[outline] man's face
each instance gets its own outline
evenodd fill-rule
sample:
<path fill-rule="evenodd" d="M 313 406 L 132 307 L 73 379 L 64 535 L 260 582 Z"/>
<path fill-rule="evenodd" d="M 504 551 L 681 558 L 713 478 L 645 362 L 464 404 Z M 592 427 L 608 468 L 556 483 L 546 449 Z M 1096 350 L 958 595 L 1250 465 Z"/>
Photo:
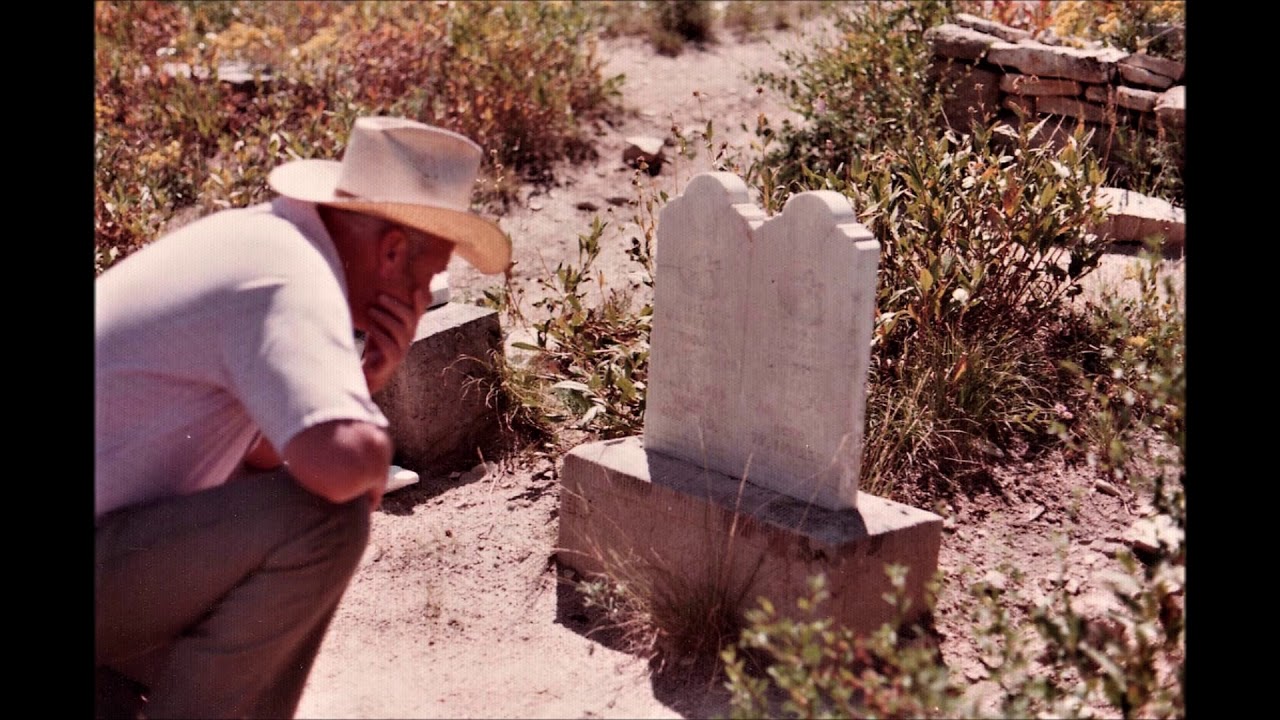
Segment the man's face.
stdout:
<path fill-rule="evenodd" d="M 357 330 L 368 331 L 371 326 L 370 309 L 385 302 L 380 298 L 387 296 L 410 308 L 420 317 L 430 302 L 430 283 L 435 275 L 446 270 L 455 245 L 428 233 L 393 224 L 373 216 L 322 206 L 318 209 L 342 258 L 347 281 L 352 319 Z"/>
<path fill-rule="evenodd" d="M 388 288 L 387 290 L 406 302 L 414 305 L 420 315 L 426 308 L 431 296 L 430 285 L 433 278 L 446 270 L 455 244 L 418 231 L 408 231 L 410 239 L 406 269 L 400 288 Z M 421 305 L 415 304 L 415 295 L 421 299 Z"/>

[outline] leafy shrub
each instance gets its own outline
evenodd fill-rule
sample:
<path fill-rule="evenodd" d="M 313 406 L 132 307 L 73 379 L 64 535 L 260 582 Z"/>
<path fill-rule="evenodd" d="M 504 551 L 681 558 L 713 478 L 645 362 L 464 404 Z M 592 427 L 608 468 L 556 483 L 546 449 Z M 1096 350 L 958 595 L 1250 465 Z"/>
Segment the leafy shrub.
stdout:
<path fill-rule="evenodd" d="M 1093 198 L 1102 174 L 1079 136 L 1060 150 L 1033 143 L 1034 127 L 1019 132 L 1000 125 L 994 129 L 960 137 L 953 135 L 907 143 L 903 149 L 872 157 L 873 163 L 853 168 L 842 178 L 829 176 L 830 183 L 855 199 L 861 218 L 882 243 L 881 296 L 882 337 L 892 352 L 898 350 L 893 338 L 904 338 L 926 327 L 950 326 L 969 333 L 982 328 L 998 333 L 1040 326 L 1060 308 L 1062 300 L 1080 293 L 1079 280 L 1097 265 L 1105 246 L 1090 230 L 1103 218 Z"/>
<path fill-rule="evenodd" d="M 221 105 L 217 94 L 188 77 L 166 68 L 175 50 L 169 43 L 181 32 L 185 22 L 181 6 L 163 3 L 95 4 L 96 64 L 95 131 L 95 225 L 97 232 L 95 266 L 99 270 L 141 246 L 164 226 L 175 208 L 194 203 L 200 179 L 206 174 L 205 153 L 216 145 L 217 124 L 207 120 Z"/>
<path fill-rule="evenodd" d="M 1160 241 L 1152 237 L 1139 262 L 1129 269 L 1130 278 L 1137 282 L 1137 293 L 1106 292 L 1100 300 L 1088 302 L 1080 314 L 1088 321 L 1090 341 L 1077 357 L 1063 362 L 1093 404 L 1085 420 L 1073 424 L 1059 423 L 1057 430 L 1067 442 L 1117 478 L 1124 478 L 1136 447 L 1140 447 L 1151 430 L 1181 448 L 1185 443 L 1185 313 L 1181 292 L 1173 277 L 1161 274 Z"/>
<path fill-rule="evenodd" d="M 535 353 L 528 366 L 534 370 L 523 381 L 537 383 L 551 392 L 565 411 L 557 412 L 534 400 L 548 424 L 570 419 L 572 426 L 609 438 L 639 433 L 643 427 L 644 400 L 647 381 L 652 304 L 648 301 L 637 308 L 629 291 L 606 287 L 604 276 L 594 276 L 593 268 L 607 224 L 597 216 L 589 233 L 579 235 L 579 263 L 559 263 L 551 277 L 539 279 L 549 294 L 533 304 L 543 319 L 531 323 L 536 334 L 534 343 L 516 342 L 513 347 Z M 634 238 L 630 257 L 644 268 L 652 285 L 652 247 L 653 221 L 651 215 L 643 239 Z M 600 295 L 593 301 L 587 296 L 594 283 Z M 535 393 L 521 392 L 527 398 L 537 398 Z"/>
<path fill-rule="evenodd" d="M 763 122 L 758 128 L 766 159 L 749 167 L 748 178 L 769 207 L 780 207 L 792 192 L 825 188 L 845 195 L 881 244 L 876 328 L 873 347 L 862 483 L 869 492 L 891 493 L 903 473 L 956 473 L 973 459 L 999 453 L 1000 446 L 1028 449 L 1053 438 L 1048 431 L 1065 378 L 1052 351 L 1063 328 L 1062 303 L 1080 292 L 1080 282 L 1096 267 L 1105 246 L 1091 231 L 1103 217 L 1092 198 L 1106 175 L 1080 129 L 1056 146 L 1038 142 L 1043 127 L 974 126 L 962 136 L 939 125 L 940 88 L 929 81 L 930 52 L 922 32 L 947 17 L 950 7 L 941 3 L 879 3 L 839 17 L 837 41 L 786 57 L 793 74 L 760 76 L 760 80 L 784 91 L 808 122 L 775 130 Z"/>
<path fill-rule="evenodd" d="M 1053 14 L 1053 25 L 1057 35 L 1065 39 L 1082 39 L 1099 41 L 1129 52 L 1142 52 L 1177 60 L 1185 60 L 1185 3 L 1180 0 L 1064 0 L 1056 4 Z"/>
<path fill-rule="evenodd" d="M 98 272 L 153 239 L 182 212 L 244 206 L 267 199 L 265 176 L 276 164 L 296 157 L 338 157 L 352 122 L 361 114 L 402 114 L 464 133 L 490 149 L 478 198 L 485 202 L 509 202 L 518 180 L 551 181 L 556 163 L 592 157 L 592 124 L 616 113 L 620 77 L 604 80 L 595 50 L 592 15 L 577 4 L 504 2 L 444 3 L 360 3 L 294 2 L 178 3 L 96 3 L 95 266 Z M 256 80 L 238 88 L 217 81 L 219 70 L 230 61 L 250 63 Z"/>
<path fill-rule="evenodd" d="M 616 110 L 617 84 L 601 80 L 591 17 L 574 3 L 474 2 L 470 3 L 390 3 L 386 12 L 371 15 L 354 12 L 344 15 L 329 46 L 315 49 L 327 62 L 355 70 L 359 83 L 354 96 L 359 103 L 454 129 L 495 151 L 497 161 L 529 181 L 548 182 L 554 164 L 561 160 L 578 161 L 594 157 L 588 127 Z"/>
<path fill-rule="evenodd" d="M 837 628 L 830 618 L 821 616 L 821 605 L 829 598 L 824 575 L 809 578 L 810 595 L 797 603 L 804 621 L 780 616 L 769 601 L 763 598 L 759 607 L 746 613 L 750 625 L 741 632 L 738 642 L 722 651 L 727 685 L 731 691 L 731 718 L 797 717 L 878 717 L 895 718 L 954 717 L 956 690 L 948 686 L 948 675 L 935 649 L 926 642 L 907 642 L 891 622 L 868 636 L 857 636 L 847 628 Z M 901 603 L 906 574 L 899 566 L 887 569 L 896 592 L 888 601 Z"/>
<path fill-rule="evenodd" d="M 835 37 L 819 39 L 809 51 L 784 51 L 781 56 L 789 67 L 789 73 L 758 72 L 754 78 L 761 86 L 781 93 L 802 119 L 798 124 L 787 119 L 777 131 L 766 124 L 759 129 L 772 147 L 765 165 L 772 168 L 773 184 L 789 192 L 803 187 L 805 173 L 825 174 L 846 166 L 852 157 L 902 146 L 915 138 L 936 135 L 941 97 L 928 79 L 930 51 L 923 32 L 948 17 L 946 3 L 929 1 L 852 4 L 835 14 Z"/>

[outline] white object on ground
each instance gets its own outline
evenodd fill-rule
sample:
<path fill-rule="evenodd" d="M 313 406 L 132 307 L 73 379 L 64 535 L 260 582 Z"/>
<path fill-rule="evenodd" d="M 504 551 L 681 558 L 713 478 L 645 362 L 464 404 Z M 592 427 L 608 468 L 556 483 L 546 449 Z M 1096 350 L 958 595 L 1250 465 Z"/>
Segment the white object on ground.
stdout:
<path fill-rule="evenodd" d="M 389 493 L 403 488 L 416 483 L 419 481 L 419 473 L 392 464 L 389 469 L 387 484 L 384 493 Z"/>
<path fill-rule="evenodd" d="M 431 297 L 428 308 L 434 308 L 449 302 L 451 296 L 449 284 L 449 275 L 447 271 L 436 273 L 432 278 L 430 282 L 429 288 L 431 292 Z"/>

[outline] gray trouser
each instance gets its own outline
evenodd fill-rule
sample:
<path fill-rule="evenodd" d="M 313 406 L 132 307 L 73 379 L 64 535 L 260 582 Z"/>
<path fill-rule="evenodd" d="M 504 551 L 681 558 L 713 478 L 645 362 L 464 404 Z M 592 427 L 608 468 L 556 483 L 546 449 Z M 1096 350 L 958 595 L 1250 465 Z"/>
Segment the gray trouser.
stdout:
<path fill-rule="evenodd" d="M 113 669 L 149 687 L 145 717 L 229 717 L 292 718 L 312 665 L 335 610 L 362 557 L 371 530 L 367 497 L 337 506 L 302 489 L 283 472 L 250 476 L 204 492 L 119 510 L 103 518 L 95 532 L 96 665 Z"/>

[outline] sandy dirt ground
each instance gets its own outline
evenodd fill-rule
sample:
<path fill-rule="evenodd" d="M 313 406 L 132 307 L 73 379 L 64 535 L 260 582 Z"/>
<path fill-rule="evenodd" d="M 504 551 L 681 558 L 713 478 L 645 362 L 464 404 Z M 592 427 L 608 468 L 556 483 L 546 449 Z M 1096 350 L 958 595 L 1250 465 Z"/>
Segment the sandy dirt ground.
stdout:
<path fill-rule="evenodd" d="M 724 716 L 727 696 L 719 684 L 695 673 L 652 673 L 648 662 L 591 632 L 590 618 L 571 586 L 559 579 L 554 558 L 559 503 L 558 452 L 495 459 L 468 472 L 431 477 L 389 495 L 374 517 L 372 542 L 335 618 L 302 698 L 299 718 L 641 718 Z M 625 72 L 624 99 L 631 112 L 616 126 L 600 129 L 598 162 L 567 168 L 549 193 L 529 188 L 523 203 L 499 219 L 515 242 L 512 284 L 530 315 L 542 279 L 561 261 L 577 262 L 577 236 L 588 231 L 594 215 L 610 221 L 599 263 L 612 287 L 627 283 L 644 290 L 625 250 L 640 230 L 631 222 L 634 172 L 620 160 L 628 136 L 670 137 L 673 123 L 686 133 L 713 122 L 719 137 L 746 148 L 760 112 L 776 125 L 789 114 L 778 98 L 758 90 L 748 75 L 757 70 L 784 70 L 780 47 L 803 47 L 813 36 L 794 31 L 769 33 L 758 40 L 739 42 L 728 36 L 703 49 L 690 48 L 676 58 L 659 56 L 639 38 L 607 39 L 600 48 L 608 76 Z M 967 585 L 978 580 L 1001 584 L 1026 596 L 1022 611 L 1062 582 L 1082 608 L 1101 613 L 1109 601 L 1098 578 L 1114 566 L 1127 529 L 1145 512 L 1123 491 L 1114 495 L 1088 471 L 1051 458 L 1000 469 L 991 488 L 932 509 L 946 518 L 940 564 L 944 577 L 935 620 L 944 661 L 978 693 L 991 691 L 989 671 L 967 618 Z M 695 173 L 709 168 L 709 152 L 692 159 L 672 158 L 651 186 L 675 196 Z M 494 282 L 457 263 L 450 270 L 455 301 L 477 300 Z M 1119 283 L 1132 256 L 1108 257 L 1105 277 Z M 528 338 L 529 328 L 507 324 L 508 340 Z"/>

